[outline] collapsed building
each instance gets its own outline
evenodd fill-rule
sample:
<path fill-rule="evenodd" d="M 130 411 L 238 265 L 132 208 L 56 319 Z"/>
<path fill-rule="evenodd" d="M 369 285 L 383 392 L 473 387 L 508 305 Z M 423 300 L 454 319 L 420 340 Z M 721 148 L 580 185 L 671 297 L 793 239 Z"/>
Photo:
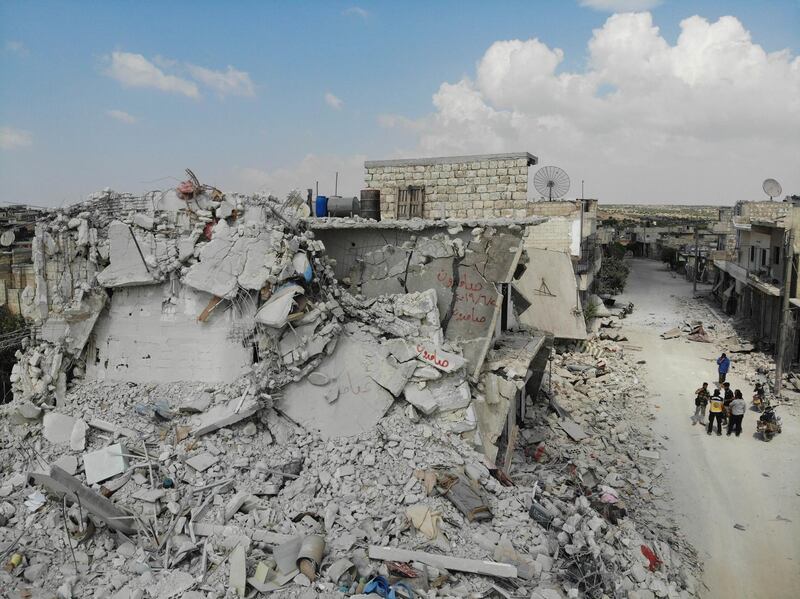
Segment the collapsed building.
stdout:
<path fill-rule="evenodd" d="M 635 595 L 638 588 L 661 596 L 693 596 L 697 565 L 690 548 L 647 503 L 662 494 L 650 466 L 656 445 L 643 423 L 624 420 L 625 404 L 646 391 L 623 383 L 636 370 L 617 345 L 606 342 L 552 353 L 552 338 L 526 325 L 526 314 L 541 294 L 556 297 L 558 273 L 542 274 L 526 247 L 544 217 L 435 219 L 399 222 L 311 219 L 304 199 L 226 194 L 191 177 L 176 189 L 133 196 L 106 191 L 81 204 L 49 212 L 37 221 L 32 247 L 33 282 L 21 309 L 41 330 L 22 344 L 12 375 L 14 398 L 0 421 L 5 443 L 0 495 L 1 585 L 25 596 L 194 598 L 274 592 L 308 596 L 364 592 L 366 580 L 380 575 L 430 596 L 466 596 L 476 592 L 538 597 Z M 40 547 L 41 539 L 63 537 L 57 552 Z M 633 461 L 626 452 L 633 439 L 642 456 Z M 544 379 L 550 401 L 537 401 Z"/>

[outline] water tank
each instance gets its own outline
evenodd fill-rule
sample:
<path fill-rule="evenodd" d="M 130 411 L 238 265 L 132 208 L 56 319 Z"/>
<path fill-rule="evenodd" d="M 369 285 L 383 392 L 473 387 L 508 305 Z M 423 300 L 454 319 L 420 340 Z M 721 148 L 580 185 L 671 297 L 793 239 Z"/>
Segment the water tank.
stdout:
<path fill-rule="evenodd" d="M 361 197 L 360 208 L 361 206 L 361 217 L 380 221 L 380 189 L 362 189 L 360 193 Z"/>
<path fill-rule="evenodd" d="M 325 196 L 317 195 L 315 202 L 315 209 L 314 213 L 316 217 L 322 218 L 327 216 L 327 208 L 328 198 Z"/>
<path fill-rule="evenodd" d="M 359 214 L 359 199 L 354 197 L 329 196 L 327 204 L 328 217 L 349 217 Z"/>

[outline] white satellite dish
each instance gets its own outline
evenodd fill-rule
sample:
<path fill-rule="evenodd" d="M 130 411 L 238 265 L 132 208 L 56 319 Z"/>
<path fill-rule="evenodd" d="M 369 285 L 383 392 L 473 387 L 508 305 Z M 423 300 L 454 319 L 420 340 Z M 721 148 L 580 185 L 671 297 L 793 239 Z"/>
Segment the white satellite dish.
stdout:
<path fill-rule="evenodd" d="M 778 181 L 769 177 L 768 179 L 764 180 L 762 187 L 764 192 L 769 196 L 771 201 L 775 197 L 780 196 L 782 192 L 782 188 Z"/>
<path fill-rule="evenodd" d="M 15 235 L 13 230 L 7 230 L 0 235 L 0 245 L 6 247 L 10 246 L 14 243 L 15 239 Z"/>

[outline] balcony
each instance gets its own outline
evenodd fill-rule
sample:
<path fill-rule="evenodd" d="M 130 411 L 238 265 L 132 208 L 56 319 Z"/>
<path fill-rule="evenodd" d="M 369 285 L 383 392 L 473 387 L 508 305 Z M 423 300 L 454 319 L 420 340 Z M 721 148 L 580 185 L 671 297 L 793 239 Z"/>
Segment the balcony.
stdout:
<path fill-rule="evenodd" d="M 584 238 L 581 242 L 580 256 L 575 264 L 575 270 L 576 274 L 585 274 L 590 272 L 594 272 L 595 265 L 599 263 L 600 254 L 596 235 L 594 234 Z"/>

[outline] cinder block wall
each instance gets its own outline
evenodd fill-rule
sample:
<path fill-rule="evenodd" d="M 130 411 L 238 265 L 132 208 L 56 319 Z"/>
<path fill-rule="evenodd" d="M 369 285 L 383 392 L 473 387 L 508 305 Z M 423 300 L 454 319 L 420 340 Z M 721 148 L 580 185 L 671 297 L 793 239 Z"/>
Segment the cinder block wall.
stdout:
<path fill-rule="evenodd" d="M 381 191 L 381 218 L 386 219 L 397 218 L 397 190 L 410 186 L 422 186 L 426 189 L 422 218 L 491 218 L 501 217 L 524 218 L 530 215 L 527 199 L 529 166 L 537 163 L 536 157 L 526 153 L 484 155 L 377 161 L 365 161 L 365 186 Z"/>

